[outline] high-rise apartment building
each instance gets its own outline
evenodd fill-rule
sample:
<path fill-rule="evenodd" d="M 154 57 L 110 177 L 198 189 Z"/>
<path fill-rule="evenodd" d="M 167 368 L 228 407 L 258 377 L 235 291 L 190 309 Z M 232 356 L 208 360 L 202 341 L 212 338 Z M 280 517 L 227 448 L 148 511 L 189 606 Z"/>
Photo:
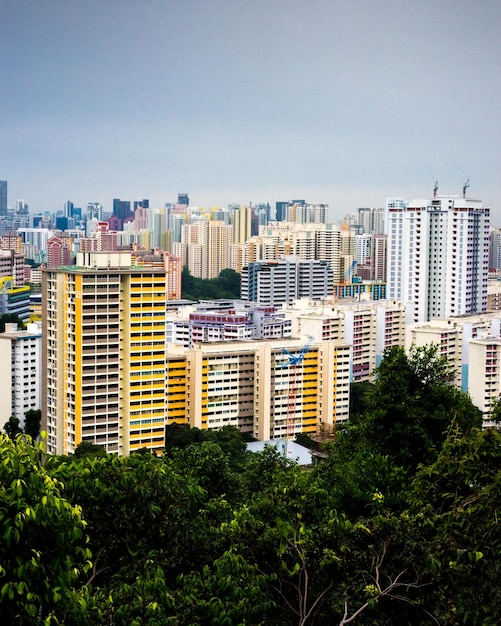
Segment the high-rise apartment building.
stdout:
<path fill-rule="evenodd" d="M 299 354 L 303 349 L 304 339 L 283 339 L 260 341 L 229 341 L 222 343 L 196 343 L 191 348 L 166 343 L 166 311 L 168 290 L 165 270 L 155 265 L 141 266 L 134 263 L 130 253 L 78 253 L 76 267 L 43 270 L 43 325 L 42 374 L 45 384 L 42 397 L 43 427 L 48 433 L 48 452 L 58 454 L 72 453 L 80 442 L 86 441 L 102 445 L 108 451 L 123 455 L 144 447 L 161 451 L 165 444 L 165 426 L 174 421 L 205 429 L 233 425 L 262 439 L 277 438 L 293 432 L 330 432 L 338 421 L 349 419 L 349 346 L 336 341 L 327 341 L 310 346 L 300 367 L 293 375 L 286 364 L 290 354 Z"/>
<path fill-rule="evenodd" d="M 363 234 L 384 234 L 384 208 L 358 208 L 358 225 L 363 228 Z"/>
<path fill-rule="evenodd" d="M 481 312 L 486 310 L 487 300 L 489 209 L 483 207 L 481 200 L 461 199 L 455 196 L 439 196 L 433 199 L 415 200 L 407 204 L 392 200 L 387 207 L 388 254 L 387 259 L 388 298 L 401 300 L 405 304 L 408 322 L 427 321 L 434 318 Z"/>
<path fill-rule="evenodd" d="M 375 281 L 386 281 L 387 275 L 387 235 L 381 234 L 376 234 L 372 236 L 371 257 L 371 279 Z"/>
<path fill-rule="evenodd" d="M 330 265 L 327 261 L 311 261 L 303 260 L 293 256 L 289 256 L 276 261 L 258 262 L 253 262 L 243 268 L 241 278 L 241 299 L 249 301 L 274 306 L 286 303 L 291 304 L 296 298 L 310 298 L 319 300 L 332 295 L 332 271 Z"/>
<path fill-rule="evenodd" d="M 139 447 L 163 448 L 166 421 L 165 320 L 169 276 L 163 265 L 133 266 L 130 253 L 78 253 L 76 266 L 43 271 L 43 380 L 47 383 L 44 387 L 42 404 L 44 427 L 48 433 L 48 452 L 60 454 L 71 453 L 80 442 L 87 441 L 103 445 L 108 451 L 126 454 Z"/>
<path fill-rule="evenodd" d="M 0 216 L 6 216 L 8 207 L 7 194 L 8 188 L 7 181 L 0 181 Z"/>
<path fill-rule="evenodd" d="M 235 210 L 233 217 L 233 226 L 234 242 L 238 244 L 245 244 L 251 236 L 252 214 L 252 208 L 250 207 L 242 206 Z"/>
<path fill-rule="evenodd" d="M 72 264 L 72 240 L 68 237 L 60 237 L 54 236 L 49 239 L 47 245 L 47 267 L 52 268 L 60 266 L 67 266 Z"/>
<path fill-rule="evenodd" d="M 493 425 L 491 418 L 491 413 L 495 402 L 499 400 L 501 389 L 501 337 L 497 336 L 489 336 L 484 338 L 472 339 L 469 346 L 470 356 L 470 366 L 475 372 L 475 376 L 469 377 L 468 384 L 468 391 L 474 404 L 483 412 L 485 425 Z"/>
<path fill-rule="evenodd" d="M 492 230 L 489 236 L 489 270 L 501 270 L 501 228 L 496 228 Z"/>
<path fill-rule="evenodd" d="M 327 301 L 321 302 L 304 299 L 295 301 L 292 306 L 284 306 L 284 314 L 291 319 L 293 335 L 308 333 L 317 340 L 330 340 L 342 342 L 349 346 L 350 362 L 350 378 L 352 382 L 372 380 L 375 368 L 381 361 L 385 350 L 393 346 L 403 346 L 405 339 L 405 311 L 401 302 L 385 300 L 376 302 L 343 302 L 331 303 Z"/>
<path fill-rule="evenodd" d="M 301 432 L 313 435 L 332 432 L 337 423 L 348 420 L 349 414 L 349 347 L 342 343 L 327 341 L 311 345 L 297 371 L 293 372 L 286 364 L 290 354 L 299 355 L 304 345 L 304 339 L 211 344 L 201 344 L 187 352 L 187 420 L 190 425 L 203 429 L 220 428 L 225 425 L 233 425 L 261 440 L 281 438 Z"/>
<path fill-rule="evenodd" d="M 5 328 L 5 332 L 0 334 L 0 428 L 3 429 L 10 416 L 16 416 L 20 421 L 20 425 L 24 426 L 25 413 L 32 409 L 37 410 L 41 408 L 40 400 L 41 382 L 41 349 L 42 339 L 41 330 L 37 324 L 28 324 L 27 330 L 17 330 L 17 324 L 8 323 Z"/>
<path fill-rule="evenodd" d="M 173 252 L 183 255 L 183 264 L 187 265 L 191 274 L 196 277 L 205 279 L 218 277 L 221 271 L 229 267 L 230 248 L 233 243 L 233 226 L 228 225 L 223 222 L 201 219 L 192 224 L 182 226 L 182 245 L 173 245 Z"/>

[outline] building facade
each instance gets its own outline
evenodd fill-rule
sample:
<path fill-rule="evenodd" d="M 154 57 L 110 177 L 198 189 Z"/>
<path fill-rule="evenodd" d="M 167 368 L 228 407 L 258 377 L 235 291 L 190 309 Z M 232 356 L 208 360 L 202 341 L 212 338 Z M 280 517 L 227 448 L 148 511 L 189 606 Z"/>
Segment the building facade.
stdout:
<path fill-rule="evenodd" d="M 25 413 L 30 410 L 39 410 L 41 406 L 41 359 L 42 337 L 41 328 L 36 324 L 28 324 L 27 330 L 17 330 L 17 324 L 7 323 L 4 332 L 0 334 L 0 426 L 2 430 L 11 416 L 17 417 L 20 421 L 20 426 L 24 428 Z"/>
<path fill-rule="evenodd" d="M 138 445 L 157 449 L 163 446 L 166 417 L 165 342 L 165 314 L 168 297 L 168 274 L 163 266 L 132 266 L 130 253 L 78 253 L 77 266 L 43 271 L 43 374 L 46 381 L 42 406 L 44 423 L 48 434 L 48 452 L 63 454 L 71 453 L 82 440 L 103 445 L 108 451 L 126 455 Z"/>
<path fill-rule="evenodd" d="M 387 208 L 388 251 L 387 264 L 388 299 L 400 299 L 406 306 L 407 322 L 421 322 L 436 318 L 482 312 L 486 310 L 487 300 L 489 209 L 483 207 L 481 200 L 461 199 L 455 196 L 440 196 L 430 200 L 415 200 L 405 205 L 393 201 Z"/>
<path fill-rule="evenodd" d="M 322 299 L 332 295 L 332 270 L 328 261 L 306 261 L 293 256 L 289 256 L 275 261 L 249 263 L 242 271 L 241 280 L 241 299 L 271 306 L 276 306 L 282 304 L 290 304 L 298 298 Z"/>

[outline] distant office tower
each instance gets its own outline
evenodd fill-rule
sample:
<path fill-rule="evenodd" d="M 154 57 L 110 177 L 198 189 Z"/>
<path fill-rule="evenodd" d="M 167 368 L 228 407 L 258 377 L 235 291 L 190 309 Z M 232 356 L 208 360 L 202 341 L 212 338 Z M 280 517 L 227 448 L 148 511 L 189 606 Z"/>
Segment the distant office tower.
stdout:
<path fill-rule="evenodd" d="M 140 201 L 134 201 L 133 206 L 133 213 L 134 211 L 134 214 L 138 207 L 139 208 L 148 209 L 149 207 L 149 201 L 148 199 L 144 199 Z"/>
<path fill-rule="evenodd" d="M 166 230 L 166 217 L 164 208 L 148 210 L 147 217 L 147 228 L 150 232 L 150 247 L 161 249 L 162 247 L 162 243 L 163 235 Z"/>
<path fill-rule="evenodd" d="M 287 208 L 289 204 L 289 202 L 278 201 L 277 203 L 276 201 L 276 214 L 275 218 L 277 222 L 286 221 L 287 219 Z"/>
<path fill-rule="evenodd" d="M 102 205 L 98 202 L 92 202 L 87 204 L 86 219 L 88 220 L 92 220 L 94 219 L 99 221 L 103 221 L 103 209 Z"/>
<path fill-rule="evenodd" d="M 80 442 L 85 441 L 102 445 L 110 452 L 125 454 L 142 447 L 163 449 L 167 409 L 165 400 L 168 394 L 165 372 L 165 315 L 170 276 L 163 263 L 147 265 L 149 259 L 143 259 L 144 265 L 134 264 L 130 253 L 78 253 L 76 266 L 43 271 L 43 380 L 47 383 L 44 387 L 42 404 L 44 427 L 48 433 L 48 452 L 60 454 L 71 453 Z"/>
<path fill-rule="evenodd" d="M 241 283 L 241 298 L 248 301 L 275 306 L 285 303 L 290 304 L 296 299 L 301 298 L 321 299 L 332 294 L 332 270 L 328 261 L 302 260 L 292 256 L 273 261 L 252 262 L 242 270 Z"/>
<path fill-rule="evenodd" d="M 117 216 L 122 222 L 128 218 L 132 216 L 131 207 L 131 201 L 123 201 L 119 199 L 113 199 L 113 215 Z"/>
<path fill-rule="evenodd" d="M 74 215 L 74 206 L 73 202 L 69 201 L 66 201 L 64 207 L 64 216 L 68 218 L 72 218 Z"/>
<path fill-rule="evenodd" d="M 6 216 L 7 214 L 8 203 L 7 202 L 7 181 L 1 181 L 0 179 L 0 216 Z"/>
<path fill-rule="evenodd" d="M 392 201 L 387 207 L 388 250 L 387 267 L 388 298 L 400 300 L 406 305 L 407 322 L 421 322 L 436 318 L 486 311 L 487 300 L 489 209 L 483 208 L 481 200 L 461 199 L 455 196 L 440 196 L 434 199 L 414 200 L 408 204 Z"/>
<path fill-rule="evenodd" d="M 187 193 L 179 193 L 178 196 L 178 204 L 181 205 L 189 206 L 189 197 Z"/>
<path fill-rule="evenodd" d="M 328 204 L 309 204 L 303 199 L 295 199 L 289 202 L 276 202 L 276 222 L 286 221 L 302 223 L 325 223 L 327 218 Z"/>

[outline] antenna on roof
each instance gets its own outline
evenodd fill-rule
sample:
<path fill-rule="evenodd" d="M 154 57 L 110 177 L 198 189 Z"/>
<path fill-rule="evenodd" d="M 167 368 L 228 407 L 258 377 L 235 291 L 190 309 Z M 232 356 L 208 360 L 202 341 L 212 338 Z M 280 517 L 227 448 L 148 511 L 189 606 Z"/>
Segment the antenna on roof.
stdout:
<path fill-rule="evenodd" d="M 463 187 L 463 200 L 466 196 L 466 189 L 470 187 L 469 180 L 468 178 L 467 180 Z"/>
<path fill-rule="evenodd" d="M 438 188 L 438 181 L 434 178 L 431 166 L 429 166 L 431 176 L 434 184 L 433 193 L 433 198 L 436 199 Z"/>

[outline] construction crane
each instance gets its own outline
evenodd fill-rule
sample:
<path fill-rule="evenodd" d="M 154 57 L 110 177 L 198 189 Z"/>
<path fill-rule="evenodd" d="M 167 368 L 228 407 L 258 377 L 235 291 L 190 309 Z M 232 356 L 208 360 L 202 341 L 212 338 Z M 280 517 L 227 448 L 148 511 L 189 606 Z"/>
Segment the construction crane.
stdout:
<path fill-rule="evenodd" d="M 357 260 L 354 260 L 351 264 L 347 271 L 345 272 L 342 283 L 348 283 L 350 280 L 357 264 Z"/>
<path fill-rule="evenodd" d="M 468 178 L 467 180 L 463 187 L 463 199 L 465 199 L 466 195 L 466 189 L 470 187 L 469 180 Z"/>
<path fill-rule="evenodd" d="M 296 400 L 298 393 L 298 389 L 299 373 L 306 354 L 315 338 L 310 336 L 307 342 L 298 353 L 293 353 L 283 347 L 282 353 L 287 355 L 287 361 L 279 365 L 280 368 L 289 368 L 289 373 L 288 396 L 286 425 L 287 427 L 285 453 L 288 457 L 289 449 L 289 442 L 291 442 L 294 436 L 295 430 Z"/>

